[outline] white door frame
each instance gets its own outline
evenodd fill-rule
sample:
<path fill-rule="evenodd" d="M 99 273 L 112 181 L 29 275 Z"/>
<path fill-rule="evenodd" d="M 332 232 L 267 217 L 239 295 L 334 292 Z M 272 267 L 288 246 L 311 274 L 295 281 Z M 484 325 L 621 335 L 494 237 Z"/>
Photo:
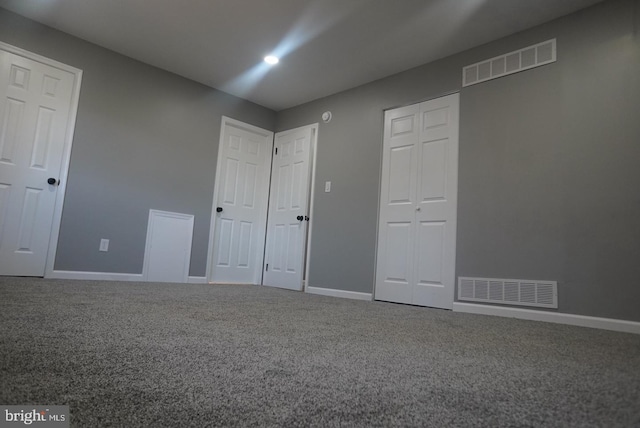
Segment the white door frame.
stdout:
<path fill-rule="evenodd" d="M 53 217 L 46 260 L 44 276 L 47 278 L 53 277 L 54 266 L 61 223 L 62 213 L 70 163 L 71 151 L 75 129 L 79 99 L 81 83 L 83 71 L 79 69 L 8 44 L 0 41 L 0 49 L 13 54 L 71 73 L 74 77 L 70 106 L 63 149 L 63 155 L 59 175 L 60 184 L 57 187 Z"/>
<path fill-rule="evenodd" d="M 206 281 L 211 282 L 213 277 L 214 265 L 212 258 L 214 248 L 216 221 L 217 221 L 216 210 L 219 193 L 222 154 L 224 145 L 223 140 L 225 129 L 228 125 L 233 126 L 270 137 L 270 142 L 267 148 L 270 154 L 267 167 L 268 176 L 271 177 L 271 163 L 273 147 L 273 132 L 240 121 L 226 116 L 222 116 L 215 178 L 211 215 L 209 242 L 207 257 L 206 272 Z M 260 222 L 260 226 L 263 232 L 261 241 L 257 244 L 258 248 L 264 248 L 265 244 L 268 201 L 268 197 L 264 205 L 264 209 L 261 215 Z M 258 264 L 257 262 L 255 268 L 260 270 L 255 272 L 255 276 L 261 284 L 262 280 L 262 268 L 264 261 L 264 251 L 262 251 Z"/>

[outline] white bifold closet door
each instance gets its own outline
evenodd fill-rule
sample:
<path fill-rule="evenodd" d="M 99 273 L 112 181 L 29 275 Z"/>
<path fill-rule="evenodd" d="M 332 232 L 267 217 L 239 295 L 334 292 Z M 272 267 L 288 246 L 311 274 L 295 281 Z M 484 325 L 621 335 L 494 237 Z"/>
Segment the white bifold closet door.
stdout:
<path fill-rule="evenodd" d="M 455 255 L 457 204 L 459 95 L 456 94 L 385 112 L 382 174 L 375 295 L 375 299 L 395 302 L 450 309 L 453 303 L 455 284 Z"/>

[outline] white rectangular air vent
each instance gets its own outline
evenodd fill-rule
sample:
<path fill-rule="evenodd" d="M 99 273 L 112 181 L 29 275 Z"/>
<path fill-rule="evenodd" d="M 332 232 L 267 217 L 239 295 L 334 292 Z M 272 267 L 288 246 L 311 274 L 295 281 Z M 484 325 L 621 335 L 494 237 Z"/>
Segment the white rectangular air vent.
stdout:
<path fill-rule="evenodd" d="M 547 41 L 499 56 L 470 65 L 463 68 L 463 86 L 468 86 L 536 67 L 557 61 L 556 60 L 556 39 L 552 39 Z"/>
<path fill-rule="evenodd" d="M 458 300 L 465 301 L 469 301 L 538 307 L 554 308 L 558 308 L 557 297 L 557 281 L 551 281 L 481 278 L 458 277 Z"/>

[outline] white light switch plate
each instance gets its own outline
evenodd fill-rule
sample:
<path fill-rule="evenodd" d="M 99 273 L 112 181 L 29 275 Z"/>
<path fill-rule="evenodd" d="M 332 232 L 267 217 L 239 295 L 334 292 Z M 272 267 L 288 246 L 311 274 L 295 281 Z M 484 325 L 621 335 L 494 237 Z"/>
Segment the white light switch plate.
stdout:
<path fill-rule="evenodd" d="M 109 239 L 101 239 L 100 244 L 99 251 L 106 252 L 108 251 L 109 245 Z"/>
<path fill-rule="evenodd" d="M 331 181 L 326 181 L 325 184 L 325 192 L 330 192 L 331 190 Z"/>

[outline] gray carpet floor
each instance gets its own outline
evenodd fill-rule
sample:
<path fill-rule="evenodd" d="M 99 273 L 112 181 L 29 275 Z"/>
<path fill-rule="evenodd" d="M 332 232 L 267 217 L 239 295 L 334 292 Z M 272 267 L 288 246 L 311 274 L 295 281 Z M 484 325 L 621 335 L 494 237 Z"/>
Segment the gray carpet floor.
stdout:
<path fill-rule="evenodd" d="M 92 427 L 315 426 L 554 427 L 640 427 L 640 336 L 636 335 L 553 324 L 467 314 L 379 302 L 366 302 L 311 295 L 263 287 L 73 281 L 0 277 L 0 404 L 54 404 L 70 406 L 72 426 Z"/>

